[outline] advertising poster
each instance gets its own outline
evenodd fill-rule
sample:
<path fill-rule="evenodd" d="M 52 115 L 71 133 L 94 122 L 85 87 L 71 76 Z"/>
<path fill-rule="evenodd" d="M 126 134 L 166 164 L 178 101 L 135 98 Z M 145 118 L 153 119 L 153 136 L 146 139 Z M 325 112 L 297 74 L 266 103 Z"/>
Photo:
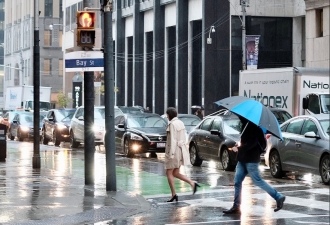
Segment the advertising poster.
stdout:
<path fill-rule="evenodd" d="M 252 70 L 257 69 L 258 65 L 258 61 L 259 45 L 260 35 L 247 35 L 246 38 L 246 56 L 247 66 L 247 70 Z"/>

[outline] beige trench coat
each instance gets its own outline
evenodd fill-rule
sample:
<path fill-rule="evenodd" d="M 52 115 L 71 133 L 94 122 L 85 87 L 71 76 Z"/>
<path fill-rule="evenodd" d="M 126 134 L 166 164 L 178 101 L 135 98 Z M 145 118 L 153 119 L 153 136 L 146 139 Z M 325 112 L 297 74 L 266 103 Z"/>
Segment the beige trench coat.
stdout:
<path fill-rule="evenodd" d="M 181 121 L 176 117 L 170 121 L 168 126 L 166 130 L 167 130 L 167 142 L 165 152 L 165 169 L 171 169 L 178 168 L 182 165 L 191 165 L 190 161 L 189 152 L 186 146 L 186 132 L 185 127 L 182 121 Z"/>

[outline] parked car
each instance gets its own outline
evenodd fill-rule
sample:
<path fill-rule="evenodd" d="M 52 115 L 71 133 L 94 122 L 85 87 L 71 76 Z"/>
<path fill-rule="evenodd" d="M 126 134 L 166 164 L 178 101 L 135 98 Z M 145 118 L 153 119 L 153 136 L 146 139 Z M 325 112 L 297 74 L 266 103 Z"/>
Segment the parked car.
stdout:
<path fill-rule="evenodd" d="M 296 172 L 319 174 L 325 184 L 329 184 L 330 176 L 330 166 L 329 135 L 330 131 L 329 120 L 329 115 L 323 114 L 306 115 L 295 117 L 282 124 L 281 129 L 284 141 L 282 141 L 272 135 L 268 135 L 268 145 L 265 157 L 265 162 L 270 168 L 270 172 L 273 177 L 279 178 L 285 175 L 285 172 L 298 171 Z"/>
<path fill-rule="evenodd" d="M 84 142 L 84 107 L 82 106 L 77 109 L 77 110 L 72 118 L 71 123 L 69 130 L 70 136 L 70 144 L 71 148 L 75 148 L 79 146 L 79 144 Z M 98 145 L 104 144 L 105 126 L 105 107 L 103 106 L 96 106 L 98 107 L 94 107 L 94 136 L 95 144 Z M 122 113 L 119 109 L 115 107 L 115 116 L 118 115 L 122 114 Z"/>
<path fill-rule="evenodd" d="M 77 109 L 51 109 L 47 114 L 47 115 L 43 120 L 42 131 L 41 140 L 42 144 L 47 145 L 50 140 L 54 143 L 54 146 L 59 146 L 61 142 L 69 142 L 70 140 L 70 136 L 69 129 L 71 122 L 71 120 L 76 110 Z"/>
<path fill-rule="evenodd" d="M 12 139 L 9 135 L 10 133 L 10 129 L 11 123 L 16 114 L 23 113 L 25 113 L 25 111 L 9 111 L 5 113 L 1 121 L 1 124 L 3 124 L 7 126 L 7 138 L 13 140 L 15 139 L 13 137 Z"/>
<path fill-rule="evenodd" d="M 268 106 L 268 109 L 274 114 L 276 118 L 279 123 L 280 124 L 281 124 L 292 118 L 292 116 L 286 111 L 284 109 L 272 107 Z"/>
<path fill-rule="evenodd" d="M 11 123 L 9 133 L 7 134 L 9 139 L 14 140 L 16 136 L 19 141 L 23 141 L 26 138 L 33 138 L 34 136 L 34 126 L 33 119 L 34 121 L 34 116 L 33 112 L 26 112 L 22 113 L 16 114 Z M 42 121 L 45 114 L 44 113 L 40 113 L 40 123 L 39 130 L 41 129 L 42 125 Z"/>
<path fill-rule="evenodd" d="M 166 129 L 167 123 L 157 114 L 148 113 L 144 114 L 128 114 L 120 115 L 115 118 L 115 140 L 116 150 L 124 153 L 128 157 L 133 157 L 135 154 L 140 153 L 150 152 L 154 154 L 157 152 L 165 152 L 166 142 L 167 137 L 166 134 Z"/>
<path fill-rule="evenodd" d="M 118 106 L 119 110 L 123 113 L 136 114 L 144 113 L 144 110 L 141 109 L 137 107 L 132 107 L 122 106 Z"/>
<path fill-rule="evenodd" d="M 221 162 L 224 170 L 228 171 L 232 171 L 235 169 L 237 162 L 236 157 L 236 153 L 231 149 L 239 139 L 242 128 L 242 124 L 239 118 L 234 114 L 228 115 L 215 115 L 206 117 L 202 122 L 193 129 L 189 135 L 188 139 L 190 155 L 190 160 L 192 165 L 196 166 L 200 166 L 204 160 L 216 160 Z"/>

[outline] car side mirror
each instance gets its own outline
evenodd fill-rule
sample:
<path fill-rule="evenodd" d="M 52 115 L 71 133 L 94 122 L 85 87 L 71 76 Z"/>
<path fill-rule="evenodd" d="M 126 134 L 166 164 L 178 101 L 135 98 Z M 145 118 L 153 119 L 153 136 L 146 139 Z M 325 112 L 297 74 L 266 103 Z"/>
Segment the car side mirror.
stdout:
<path fill-rule="evenodd" d="M 303 103 L 302 101 L 303 107 L 303 109 L 308 109 L 308 107 L 309 99 L 307 98 L 303 98 Z"/>
<path fill-rule="evenodd" d="M 210 131 L 212 135 L 216 135 L 220 136 L 221 132 L 217 130 L 212 130 Z"/>
<path fill-rule="evenodd" d="M 307 138 L 319 138 L 318 134 L 317 136 L 313 131 L 310 132 L 305 133 L 304 137 L 305 136 Z"/>
<path fill-rule="evenodd" d="M 49 117 L 48 120 L 50 121 L 54 121 L 54 118 L 53 117 Z"/>
<path fill-rule="evenodd" d="M 83 116 L 79 116 L 78 119 L 78 120 L 83 121 L 84 121 L 84 117 Z"/>
<path fill-rule="evenodd" d="M 117 127 L 122 129 L 126 127 L 125 126 L 124 124 L 118 124 L 118 126 Z"/>

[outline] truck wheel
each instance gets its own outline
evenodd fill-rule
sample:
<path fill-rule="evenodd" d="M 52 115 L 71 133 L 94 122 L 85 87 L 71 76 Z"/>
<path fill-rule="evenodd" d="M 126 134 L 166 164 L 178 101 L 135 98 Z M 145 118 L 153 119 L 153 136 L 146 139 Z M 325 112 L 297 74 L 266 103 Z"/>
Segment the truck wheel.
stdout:
<path fill-rule="evenodd" d="M 54 146 L 59 146 L 61 142 L 56 131 L 57 130 L 54 130 L 53 135 L 53 140 Z"/>
<path fill-rule="evenodd" d="M 270 169 L 271 175 L 275 178 L 280 178 L 284 176 L 284 172 L 282 170 L 281 164 L 280 157 L 277 151 L 276 152 L 275 150 L 270 153 L 269 162 Z"/>
<path fill-rule="evenodd" d="M 42 133 L 41 140 L 42 144 L 47 145 L 48 145 L 49 140 L 47 138 L 45 132 L 45 131 L 44 129 Z"/>
<path fill-rule="evenodd" d="M 73 132 L 71 130 L 70 135 L 70 147 L 73 148 L 77 148 L 78 147 L 80 143 L 75 140 Z"/>
<path fill-rule="evenodd" d="M 194 144 L 193 143 L 190 147 L 190 161 L 193 166 L 200 166 L 202 164 L 203 160 L 199 157 L 196 145 Z"/>
<path fill-rule="evenodd" d="M 234 171 L 236 165 L 234 165 L 231 161 L 229 153 L 229 151 L 225 146 L 223 150 L 222 150 L 220 159 L 222 166 L 225 171 Z"/>
<path fill-rule="evenodd" d="M 320 165 L 320 175 L 324 184 L 329 184 L 330 178 L 330 156 L 328 155 L 326 155 L 322 157 Z"/>

